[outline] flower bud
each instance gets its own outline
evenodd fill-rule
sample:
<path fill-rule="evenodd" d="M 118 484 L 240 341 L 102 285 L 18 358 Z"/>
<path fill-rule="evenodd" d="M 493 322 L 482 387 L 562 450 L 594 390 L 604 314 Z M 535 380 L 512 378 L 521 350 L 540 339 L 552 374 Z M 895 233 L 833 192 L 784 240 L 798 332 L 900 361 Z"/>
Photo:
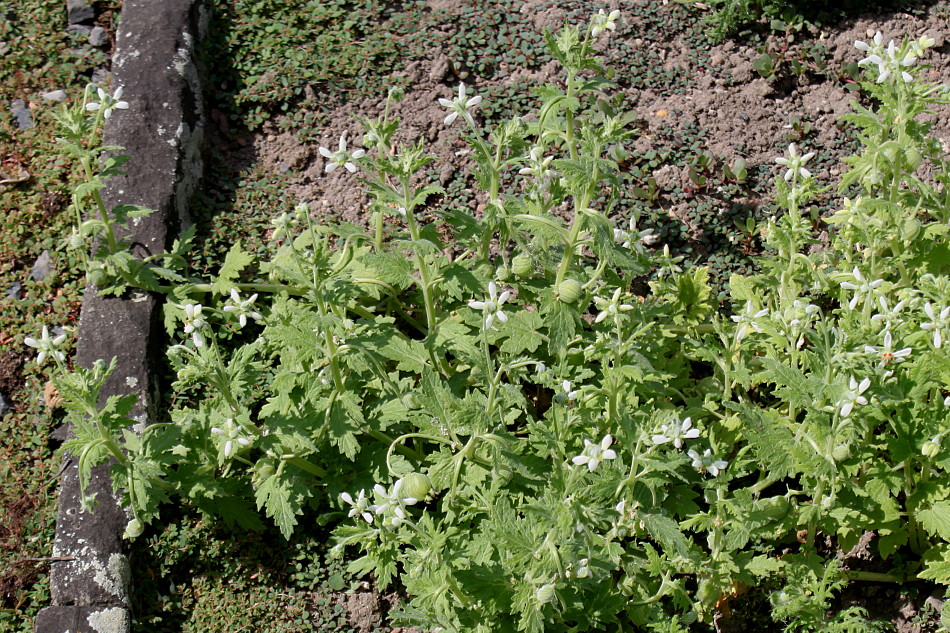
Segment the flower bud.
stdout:
<path fill-rule="evenodd" d="M 559 301 L 570 304 L 576 301 L 580 295 L 581 289 L 580 283 L 573 279 L 566 279 L 556 286 L 556 296 Z"/>

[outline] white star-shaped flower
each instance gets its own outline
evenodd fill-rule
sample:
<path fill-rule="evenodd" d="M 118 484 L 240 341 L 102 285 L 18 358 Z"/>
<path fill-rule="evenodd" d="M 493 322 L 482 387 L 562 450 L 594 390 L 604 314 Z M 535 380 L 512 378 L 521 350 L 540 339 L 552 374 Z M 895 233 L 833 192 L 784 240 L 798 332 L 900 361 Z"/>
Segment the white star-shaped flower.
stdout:
<path fill-rule="evenodd" d="M 348 492 L 344 492 L 340 495 L 342 500 L 352 507 L 347 515 L 351 518 L 356 516 L 360 516 L 368 523 L 372 524 L 374 521 L 374 516 L 371 510 L 368 497 L 366 497 L 365 490 L 360 490 L 355 501 Z"/>
<path fill-rule="evenodd" d="M 319 153 L 329 160 L 325 168 L 325 172 L 329 173 L 333 171 L 338 167 L 342 166 L 351 173 L 357 172 L 357 165 L 351 161 L 361 158 L 365 155 L 365 150 L 359 149 L 352 152 L 347 152 L 347 143 L 344 135 L 341 135 L 338 150 L 334 152 L 322 146 L 319 149 Z"/>
<path fill-rule="evenodd" d="M 814 151 L 801 156 L 795 143 L 791 143 L 788 148 L 788 157 L 779 157 L 775 159 L 776 163 L 788 168 L 783 178 L 788 182 L 799 176 L 804 179 L 810 178 L 813 174 L 803 166 L 804 164 L 814 156 Z"/>
<path fill-rule="evenodd" d="M 97 94 L 99 102 L 88 102 L 85 107 L 87 111 L 102 111 L 102 115 L 106 119 L 110 118 L 113 110 L 118 109 L 124 110 L 130 108 L 128 103 L 120 100 L 124 89 L 120 86 L 111 97 L 101 88 L 97 88 Z"/>
<path fill-rule="evenodd" d="M 585 446 L 582 453 L 572 458 L 572 462 L 576 465 L 586 465 L 590 473 L 594 472 L 602 461 L 615 459 L 617 455 L 615 451 L 609 448 L 613 442 L 611 434 L 606 434 L 599 444 L 595 444 L 591 440 L 585 439 L 584 442 Z"/>
<path fill-rule="evenodd" d="M 185 304 L 184 309 L 186 316 L 184 330 L 185 334 L 191 334 L 195 347 L 199 348 L 204 345 L 204 338 L 200 331 L 209 325 L 200 314 L 202 314 L 203 306 L 199 304 Z"/>
<path fill-rule="evenodd" d="M 23 340 L 25 344 L 38 350 L 37 360 L 37 364 L 43 365 L 47 357 L 53 357 L 62 362 L 66 356 L 55 348 L 61 345 L 66 339 L 66 334 L 61 334 L 53 338 L 50 337 L 48 327 L 44 324 L 40 339 L 36 339 L 32 337 L 27 337 Z"/>
<path fill-rule="evenodd" d="M 859 383 L 854 377 L 850 377 L 849 382 L 849 389 L 842 398 L 836 405 L 839 409 L 841 417 L 845 418 L 849 416 L 855 405 L 866 405 L 868 402 L 867 398 L 862 395 L 869 387 L 871 383 L 870 378 L 865 378 Z"/>
<path fill-rule="evenodd" d="M 482 301 L 473 300 L 468 302 L 468 306 L 473 309 L 482 311 L 484 316 L 484 329 L 491 329 L 495 320 L 505 324 L 508 320 L 508 316 L 502 311 L 502 306 L 511 297 L 511 291 L 505 290 L 499 296 L 496 283 L 493 281 L 488 283 L 488 297 Z"/>
<path fill-rule="evenodd" d="M 706 449 L 703 455 L 700 455 L 695 451 L 691 449 L 686 452 L 692 461 L 692 466 L 702 472 L 707 472 L 715 478 L 719 473 L 727 468 L 728 464 L 725 460 L 716 460 L 712 454 L 710 449 Z"/>
<path fill-rule="evenodd" d="M 260 321 L 263 317 L 257 312 L 252 309 L 254 303 L 259 295 L 254 294 L 247 299 L 242 301 L 237 290 L 233 288 L 231 290 L 229 304 L 224 307 L 222 311 L 236 315 L 238 319 L 239 327 L 242 328 L 246 325 L 248 316 L 256 321 Z"/>
<path fill-rule="evenodd" d="M 673 421 L 667 424 L 661 425 L 659 434 L 654 434 L 651 439 L 655 445 L 663 444 L 668 442 L 672 442 L 676 449 L 681 449 L 683 445 L 683 441 L 687 439 L 694 439 L 700 436 L 700 429 L 692 427 L 691 417 L 687 417 L 680 421 Z"/>
<path fill-rule="evenodd" d="M 439 104 L 451 110 L 444 120 L 444 125 L 451 125 L 460 114 L 470 125 L 474 126 L 474 120 L 470 114 L 469 109 L 474 107 L 481 103 L 483 97 L 479 96 L 467 97 L 464 83 L 460 83 L 457 97 L 451 100 L 441 98 L 438 100 Z"/>

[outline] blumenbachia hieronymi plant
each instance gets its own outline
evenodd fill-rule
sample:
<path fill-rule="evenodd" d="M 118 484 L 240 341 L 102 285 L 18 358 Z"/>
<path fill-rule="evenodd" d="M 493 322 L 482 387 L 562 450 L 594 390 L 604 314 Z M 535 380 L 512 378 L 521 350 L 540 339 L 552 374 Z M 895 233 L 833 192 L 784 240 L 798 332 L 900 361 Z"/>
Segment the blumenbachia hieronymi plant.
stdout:
<path fill-rule="evenodd" d="M 947 102 L 947 91 L 916 79 L 930 41 L 858 43 L 866 75 L 861 85 L 875 105 L 844 118 L 858 129 L 864 148 L 850 159 L 828 245 L 817 249 L 810 205 L 819 188 L 806 165 L 813 154 L 793 145 L 778 159 L 777 202 L 785 210 L 762 230 L 768 250 L 759 276 L 730 280 L 735 315 L 716 311 L 704 268 L 686 268 L 633 219 L 615 217 L 618 166 L 612 150 L 626 137 L 631 116 L 615 113 L 602 96 L 613 87 L 591 44 L 617 27 L 618 12 L 598 12 L 587 26 L 546 35 L 549 51 L 565 70 L 562 81 L 537 89 L 543 103 L 536 114 L 512 119 L 485 134 L 475 119 L 481 99 L 460 84 L 457 97 L 439 99 L 474 156 L 485 212 L 433 208 L 442 190 L 422 177 L 432 160 L 422 143 L 399 145 L 388 105 L 380 119 L 365 122 L 364 149 L 321 149 L 329 171 L 341 166 L 372 195 L 370 231 L 348 224 L 316 225 L 306 204 L 274 220 L 275 255 L 259 265 L 236 243 L 211 283 L 188 277 L 185 235 L 170 253 L 135 261 L 115 230 L 143 209 L 105 208 L 97 191 L 122 160 L 110 158 L 94 173 L 99 150 L 88 142 L 120 95 L 60 115 L 68 149 L 80 156 L 88 179 L 74 197 L 82 221 L 74 245 L 96 239 L 89 280 L 117 294 L 131 286 L 168 293 L 165 318 L 177 405 L 165 421 L 129 431 L 132 397 L 96 402 L 110 365 L 56 372 L 77 436 L 65 446 L 79 457 L 84 482 L 93 464 L 108 461 L 131 517 L 126 535 L 134 539 L 173 497 L 251 529 L 261 527 L 260 510 L 289 537 L 309 509 L 337 523 L 338 548 L 359 548 L 352 567 L 386 586 L 398 579 L 410 597 L 398 617 L 433 631 L 686 630 L 710 618 L 740 588 L 770 579 L 775 617 L 792 630 L 874 630 L 858 607 L 826 617 L 832 596 L 848 579 L 901 580 L 920 578 L 950 584 L 950 487 L 948 479 L 950 292 L 947 235 L 950 219 L 948 160 L 920 118 L 930 104 Z M 847 572 L 818 554 L 816 541 L 829 538 L 846 551 L 869 529 L 877 556 L 893 565 L 891 574 Z M 57 337 L 26 341 L 62 365 Z M 650 294 L 635 296 L 632 281 L 650 274 Z"/>

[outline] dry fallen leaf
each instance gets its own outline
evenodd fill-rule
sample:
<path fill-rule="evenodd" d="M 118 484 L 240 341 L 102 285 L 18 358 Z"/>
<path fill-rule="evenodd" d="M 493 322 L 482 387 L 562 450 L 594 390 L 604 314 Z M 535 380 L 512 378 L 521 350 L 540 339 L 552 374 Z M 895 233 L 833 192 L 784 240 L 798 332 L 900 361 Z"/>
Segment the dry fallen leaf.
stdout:
<path fill-rule="evenodd" d="M 62 406 L 64 398 L 60 396 L 52 381 L 48 381 L 45 385 L 43 397 L 46 405 L 51 409 L 56 409 Z"/>

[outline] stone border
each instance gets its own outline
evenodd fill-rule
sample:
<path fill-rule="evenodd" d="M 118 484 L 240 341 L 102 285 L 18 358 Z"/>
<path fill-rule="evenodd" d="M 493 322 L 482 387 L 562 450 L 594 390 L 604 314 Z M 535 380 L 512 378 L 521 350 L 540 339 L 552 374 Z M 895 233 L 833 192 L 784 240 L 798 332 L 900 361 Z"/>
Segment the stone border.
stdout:
<path fill-rule="evenodd" d="M 187 205 L 202 175 L 203 101 L 194 56 L 197 39 L 205 33 L 208 15 L 202 0 L 125 0 L 116 34 L 112 89 L 122 86 L 129 110 L 115 110 L 106 127 L 103 144 L 123 147 L 131 159 L 125 166 L 126 175 L 110 179 L 104 192 L 107 207 L 132 203 L 157 210 L 132 228 L 130 239 L 144 254 L 164 251 L 182 223 L 188 222 Z M 39 611 L 34 627 L 35 633 L 127 633 L 130 627 L 129 590 L 131 572 L 121 536 L 128 520 L 113 491 L 106 466 L 95 470 L 88 492 L 97 494 L 98 505 L 91 514 L 80 508 L 77 463 L 66 453 L 61 471 L 58 517 L 51 566 L 51 605 Z M 98 297 L 95 288 L 87 288 L 81 311 L 76 363 L 89 368 L 95 360 L 117 358 L 117 367 L 101 394 L 103 401 L 111 395 L 135 392 L 140 396 L 132 417 L 142 424 L 152 421 L 159 402 L 155 370 L 156 352 L 154 342 L 160 339 L 160 298 L 146 293 L 120 298 Z"/>

